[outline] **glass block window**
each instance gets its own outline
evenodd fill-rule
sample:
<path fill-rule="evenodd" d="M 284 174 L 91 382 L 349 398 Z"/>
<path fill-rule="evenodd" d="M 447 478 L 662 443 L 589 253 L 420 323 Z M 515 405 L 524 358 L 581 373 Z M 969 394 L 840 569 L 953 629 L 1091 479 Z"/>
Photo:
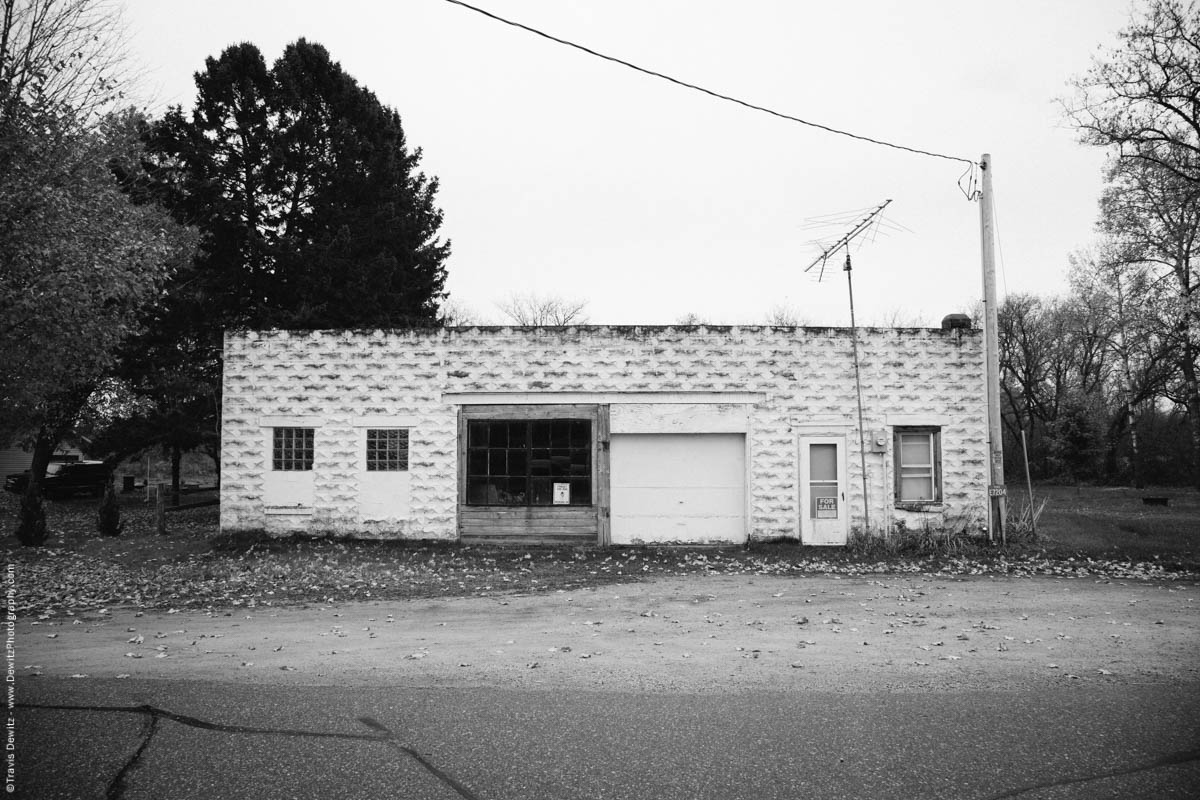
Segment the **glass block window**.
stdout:
<path fill-rule="evenodd" d="M 545 419 L 541 420 L 473 420 L 468 423 L 466 482 L 468 504 L 518 506 L 592 505 L 592 433 L 590 420 Z"/>
<path fill-rule="evenodd" d="M 409 463 L 409 429 L 368 429 L 366 435 L 366 471 L 407 471 Z"/>
<path fill-rule="evenodd" d="M 314 438 L 314 429 L 301 427 L 275 427 L 273 431 L 273 458 L 272 469 L 278 471 L 311 471 L 313 466 Z"/>

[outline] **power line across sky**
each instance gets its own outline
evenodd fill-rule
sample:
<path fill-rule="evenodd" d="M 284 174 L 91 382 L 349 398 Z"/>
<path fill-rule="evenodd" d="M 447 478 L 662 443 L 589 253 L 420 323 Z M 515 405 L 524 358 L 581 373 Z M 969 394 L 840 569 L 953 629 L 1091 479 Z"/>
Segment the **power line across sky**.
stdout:
<path fill-rule="evenodd" d="M 195 103 L 194 73 L 231 43 L 254 42 L 270 63 L 297 37 L 322 43 L 354 78 L 400 112 L 409 144 L 422 149 L 422 170 L 439 179 L 438 201 L 452 245 L 448 285 L 453 299 L 495 320 L 496 303 L 521 292 L 585 300 L 593 323 L 664 324 L 692 313 L 715 323 L 760 323 L 771 308 L 786 304 L 812 324 L 845 324 L 845 287 L 810 283 L 801 271 L 833 229 L 815 233 L 806 222 L 895 198 L 886 215 L 891 227 L 855 251 L 855 292 L 862 322 L 901 316 L 936 323 L 945 313 L 969 309 L 979 296 L 979 208 L 964 201 L 978 175 L 970 155 L 992 153 L 997 198 L 1003 207 L 1005 281 L 1010 291 L 1061 292 L 1070 253 L 1091 243 L 1103 154 L 1080 146 L 1053 103 L 1071 76 L 1087 68 L 1098 44 L 1112 43 L 1128 12 L 1126 0 L 1019 0 L 1002 4 L 948 4 L 931 1 L 849 0 L 832 4 L 706 0 L 425 0 L 400 4 L 345 0 L 335 8 L 321 0 L 251 3 L 235 0 L 170 5 L 151 0 L 126 0 L 134 52 L 159 103 Z"/>
<path fill-rule="evenodd" d="M 533 27 L 498 15 L 460 0 L 443 0 L 448 3 L 465 8 L 502 23 L 523 30 L 540 37 L 583 52 L 595 57 L 626 67 L 649 76 L 664 80 L 681 87 L 700 92 L 711 97 L 732 103 L 785 120 L 818 129 L 833 134 L 858 140 L 863 142 L 929 157 L 964 163 L 972 166 L 976 163 L 970 159 L 907 146 L 846 131 L 778 111 L 700 86 L 595 50 L 581 44 L 558 37 Z"/>

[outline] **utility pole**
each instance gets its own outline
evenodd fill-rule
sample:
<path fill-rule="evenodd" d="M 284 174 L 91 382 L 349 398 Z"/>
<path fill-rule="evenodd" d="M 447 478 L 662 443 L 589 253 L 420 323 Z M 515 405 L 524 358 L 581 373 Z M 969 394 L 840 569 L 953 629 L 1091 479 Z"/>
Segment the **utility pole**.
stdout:
<path fill-rule="evenodd" d="M 1000 386 L 998 312 L 995 273 L 991 154 L 982 154 L 980 165 L 982 176 L 980 195 L 981 243 L 985 318 L 984 323 L 989 443 L 989 519 L 988 532 L 989 542 L 995 543 L 995 532 L 999 530 L 1002 544 L 1007 542 L 1004 527 L 1006 507 L 1003 448 L 1000 406 Z"/>

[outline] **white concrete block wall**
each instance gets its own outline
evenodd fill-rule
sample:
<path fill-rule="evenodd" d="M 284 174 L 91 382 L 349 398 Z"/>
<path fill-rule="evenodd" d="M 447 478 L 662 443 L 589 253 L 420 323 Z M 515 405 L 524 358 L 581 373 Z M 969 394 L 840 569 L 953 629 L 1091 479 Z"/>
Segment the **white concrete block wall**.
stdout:
<path fill-rule="evenodd" d="M 862 489 L 854 376 L 849 329 L 702 327 L 585 327 L 561 329 L 479 328 L 421 331 L 284 332 L 232 333 L 226 337 L 221 522 L 223 529 L 299 530 L 380 537 L 447 539 L 456 538 L 457 476 L 457 407 L 443 400 L 443 394 L 638 393 L 688 392 L 762 394 L 749 413 L 749 529 L 753 539 L 795 538 L 798 534 L 798 435 L 806 424 L 836 425 L 848 433 L 848 506 L 855 511 L 850 524 L 861 525 Z M 867 453 L 872 528 L 887 527 L 900 518 L 912 527 L 929 521 L 981 525 L 986 515 L 986 424 L 981 333 L 920 329 L 872 329 L 859 331 L 865 429 L 888 432 L 886 453 Z M 941 424 L 944 503 L 936 512 L 899 511 L 892 504 L 891 426 L 921 420 Z M 377 506 L 364 517 L 358 431 L 366 418 L 410 428 L 407 502 L 382 519 Z M 269 428 L 281 420 L 317 426 L 312 507 L 301 514 L 270 507 L 264 475 L 270 470 Z"/>

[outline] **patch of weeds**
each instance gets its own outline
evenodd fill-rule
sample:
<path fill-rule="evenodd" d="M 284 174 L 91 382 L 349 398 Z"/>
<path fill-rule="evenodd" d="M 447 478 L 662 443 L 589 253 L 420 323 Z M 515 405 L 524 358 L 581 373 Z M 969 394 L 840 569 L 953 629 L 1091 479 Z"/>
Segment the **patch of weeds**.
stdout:
<path fill-rule="evenodd" d="M 916 527 L 909 527 L 904 520 L 897 520 L 890 531 L 883 535 L 875 534 L 857 529 L 852 532 L 847 543 L 847 550 L 856 557 L 867 559 L 893 558 L 903 556 L 936 557 L 959 556 L 977 552 L 981 545 L 980 539 L 969 533 L 969 525 L 962 522 L 936 525 L 927 523 Z"/>
<path fill-rule="evenodd" d="M 1011 546 L 1023 547 L 1035 545 L 1039 539 L 1037 528 L 1048 503 L 1048 498 L 1043 497 L 1040 501 L 1035 500 L 1033 504 L 1026 503 L 1013 503 L 1008 505 L 1005 520 L 1004 536 L 1007 544 Z"/>

